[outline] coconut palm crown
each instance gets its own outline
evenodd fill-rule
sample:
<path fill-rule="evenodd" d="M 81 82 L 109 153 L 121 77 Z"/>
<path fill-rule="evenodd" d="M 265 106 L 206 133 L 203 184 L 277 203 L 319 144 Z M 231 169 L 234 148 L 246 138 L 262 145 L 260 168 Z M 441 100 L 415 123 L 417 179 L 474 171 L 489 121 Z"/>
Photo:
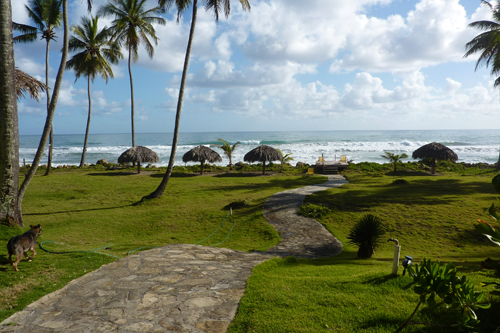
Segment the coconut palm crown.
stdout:
<path fill-rule="evenodd" d="M 492 21 L 485 20 L 473 22 L 469 24 L 469 27 L 478 29 L 484 31 L 466 44 L 466 52 L 464 58 L 479 52 L 480 55 L 476 63 L 475 70 L 482 66 L 490 67 L 491 71 L 491 75 L 500 75 L 500 2 L 496 1 L 494 5 L 484 0 L 481 0 L 483 5 L 487 6 L 490 10 L 492 15 Z M 500 77 L 497 77 L 493 85 L 496 87 L 500 85 Z"/>
<path fill-rule="evenodd" d="M 119 60 L 123 58 L 118 44 L 111 40 L 112 31 L 106 27 L 101 30 L 98 29 L 98 24 L 99 16 L 88 18 L 82 16 L 80 25 L 71 27 L 73 34 L 69 41 L 69 51 L 74 51 L 79 52 L 72 57 L 66 64 L 66 69 L 74 69 L 76 77 L 75 81 L 81 76 L 87 77 L 88 95 L 88 100 L 89 106 L 87 124 L 82 155 L 80 163 L 80 168 L 84 166 L 87 146 L 92 107 L 90 89 L 90 81 L 93 82 L 96 76 L 100 76 L 107 82 L 109 77 L 114 77 L 110 63 L 114 64 L 118 64 Z"/>
<path fill-rule="evenodd" d="M 484 31 L 478 35 L 465 45 L 466 49 L 465 57 L 478 53 L 479 57 L 476 63 L 475 70 L 482 66 L 490 67 L 490 72 L 492 76 L 498 76 L 500 73 L 500 2 L 497 1 L 493 4 L 485 0 L 481 0 L 483 5 L 487 6 L 492 14 L 492 21 L 485 20 L 477 21 L 470 23 L 469 27 L 478 29 Z M 500 86 L 500 77 L 497 77 L 494 82 L 494 87 Z M 495 169 L 500 170 L 500 154 Z"/>
<path fill-rule="evenodd" d="M 156 46 L 159 40 L 156 34 L 153 24 L 165 25 L 167 21 L 158 15 L 164 13 L 163 9 L 157 6 L 146 10 L 147 0 L 117 0 L 107 4 L 99 9 L 98 15 L 110 17 L 114 17 L 111 28 L 114 32 L 112 39 L 121 46 L 125 46 L 128 50 L 128 67 L 131 91 L 131 116 L 132 138 L 132 146 L 135 146 L 134 105 L 134 94 L 133 81 L 131 67 L 131 60 L 137 61 L 139 56 L 138 51 L 139 45 L 143 45 L 149 57 L 152 58 L 154 54 L 154 48 L 151 39 Z"/>

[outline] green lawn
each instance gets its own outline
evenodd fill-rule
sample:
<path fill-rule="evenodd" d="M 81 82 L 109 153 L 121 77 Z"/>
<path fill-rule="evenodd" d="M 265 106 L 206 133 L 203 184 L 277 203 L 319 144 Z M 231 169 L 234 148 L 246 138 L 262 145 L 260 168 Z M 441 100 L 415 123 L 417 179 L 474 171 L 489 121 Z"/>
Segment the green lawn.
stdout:
<path fill-rule="evenodd" d="M 211 245 L 219 243 L 225 239 L 235 221 L 236 225 L 226 241 L 221 246 L 244 251 L 265 250 L 279 241 L 279 235 L 262 217 L 261 207 L 263 202 L 276 192 L 325 181 L 325 177 L 306 177 L 302 175 L 285 174 L 263 175 L 259 173 L 220 173 L 216 175 L 199 176 L 188 173 L 174 174 L 162 198 L 139 204 L 142 197 L 152 192 L 159 184 L 164 173 L 159 171 L 136 173 L 135 169 L 115 171 L 98 168 L 84 170 L 72 169 L 55 170 L 49 177 L 37 175 L 30 185 L 23 203 L 23 215 L 25 228 L 21 229 L 0 225 L 0 242 L 4 244 L 0 256 L 0 320 L 4 319 L 45 294 L 60 288 L 73 279 L 112 261 L 116 258 L 91 252 L 78 252 L 63 254 L 48 253 L 38 249 L 36 258 L 30 263 L 23 260 L 18 265 L 20 272 L 15 272 L 8 263 L 5 245 L 10 238 L 29 229 L 29 225 L 42 224 L 42 232 L 38 243 L 48 241 L 57 243 L 44 243 L 44 247 L 52 251 L 88 251 L 98 248 L 103 248 L 96 251 L 123 258 L 130 251 L 173 243 L 196 243 L 206 238 L 222 223 L 229 212 L 229 206 L 234 207 L 233 216 L 211 237 L 200 245 Z"/>
<path fill-rule="evenodd" d="M 412 255 L 416 262 L 424 258 L 439 260 L 443 263 L 453 262 L 459 269 L 460 275 L 465 275 L 478 286 L 480 281 L 500 281 L 492 271 L 479 270 L 480 262 L 488 257 L 500 259 L 500 249 L 473 230 L 478 217 L 491 222 L 486 210 L 498 197 L 491 184 L 493 173 L 467 176 L 452 174 L 433 176 L 412 172 L 402 172 L 385 174 L 377 173 L 368 174 L 351 172 L 346 174 L 350 182 L 342 187 L 314 194 L 306 198 L 306 203 L 322 204 L 330 208 L 332 212 L 319 220 L 344 244 L 344 252 L 336 257 L 314 260 L 276 259 L 257 266 L 249 281 L 247 290 L 235 319 L 228 332 L 393 332 L 413 311 L 418 301 L 418 297 L 411 288 L 404 289 L 413 280 L 407 275 L 395 277 L 391 275 L 394 243 L 383 243 L 372 259 L 366 260 L 355 259 L 357 249 L 347 244 L 347 236 L 354 223 L 365 214 L 373 214 L 382 219 L 386 229 L 386 239 L 397 238 L 402 246 L 401 256 Z M 483 332 L 493 332 L 500 324 L 499 316 L 500 304 L 498 297 L 490 297 L 491 309 L 479 311 Z M 458 318 L 455 312 L 442 310 L 433 313 L 424 307 L 424 311 L 414 318 L 416 322 L 446 325 L 453 323 Z M 457 328 L 436 326 L 424 328 L 424 332 L 456 332 Z M 423 325 L 407 327 L 404 332 L 421 332 Z M 395 179 L 404 179 L 409 183 L 405 185 L 392 184 Z"/>
<path fill-rule="evenodd" d="M 404 289 L 411 280 L 408 276 L 391 277 L 393 244 L 384 241 L 372 259 L 356 260 L 356 249 L 346 243 L 347 234 L 355 222 L 368 213 L 378 216 L 384 223 L 387 237 L 399 238 L 402 249 L 401 255 L 412 255 L 417 262 L 425 257 L 445 263 L 452 262 L 476 285 L 481 281 L 499 281 L 494 272 L 479 270 L 479 263 L 486 258 L 500 258 L 500 249 L 473 230 L 478 218 L 491 222 L 486 210 L 498 197 L 490 182 L 495 173 L 490 170 L 468 172 L 463 170 L 432 176 L 418 172 L 413 164 L 411 171 L 390 172 L 391 167 L 362 164 L 347 173 L 349 183 L 340 188 L 317 193 L 306 198 L 306 202 L 326 205 L 332 211 L 318 220 L 344 244 L 344 251 L 339 256 L 317 260 L 274 259 L 257 266 L 248 282 L 247 290 L 228 332 L 392 332 L 411 314 L 419 298 L 411 289 Z M 211 234 L 224 219 L 232 206 L 236 225 L 229 237 L 221 246 L 245 251 L 264 250 L 279 242 L 279 236 L 262 218 L 262 203 L 274 193 L 327 180 L 321 176 L 306 177 L 301 174 L 274 174 L 264 176 L 250 172 L 229 174 L 219 170 L 215 175 L 198 176 L 188 173 L 175 173 L 162 199 L 140 203 L 141 198 L 154 190 L 161 180 L 161 169 L 136 174 L 134 169 L 113 171 L 101 168 L 57 170 L 49 177 L 36 176 L 27 192 L 23 207 L 25 225 L 42 223 L 43 232 L 39 240 L 56 242 L 43 244 L 52 251 L 88 251 L 92 249 L 123 258 L 131 250 L 174 243 L 196 243 Z M 0 254 L 0 321 L 44 295 L 60 288 L 73 279 L 117 259 L 92 252 L 57 254 L 40 251 L 32 263 L 21 261 L 17 274 L 8 264 L 5 249 Z M 492 309 L 479 311 L 483 332 L 493 332 L 500 324 L 498 317 L 500 306 L 498 297 L 491 296 Z M 446 325 L 456 320 L 454 312 L 443 310 L 434 313 L 424 308 L 415 319 L 419 322 Z M 227 236 L 233 223 L 227 223 L 202 245 L 218 244 Z M 0 240 L 5 244 L 11 236 L 26 231 L 0 225 Z M 425 332 L 453 332 L 457 330 L 438 326 L 431 328 L 425 327 Z M 419 327 L 411 326 L 404 332 L 421 332 Z M 396 179 L 405 179 L 407 184 L 392 184 Z"/>

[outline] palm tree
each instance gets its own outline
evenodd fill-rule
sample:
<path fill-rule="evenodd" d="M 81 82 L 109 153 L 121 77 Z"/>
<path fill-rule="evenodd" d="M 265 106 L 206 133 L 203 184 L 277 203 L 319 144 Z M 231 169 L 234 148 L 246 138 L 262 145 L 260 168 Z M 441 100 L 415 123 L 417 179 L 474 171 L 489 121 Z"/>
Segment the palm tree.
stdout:
<path fill-rule="evenodd" d="M 491 74 L 496 76 L 500 74 L 500 3 L 498 0 L 495 5 L 493 5 L 485 0 L 481 0 L 483 5 L 487 6 L 491 10 L 493 21 L 485 21 L 487 20 L 473 22 L 469 24 L 469 27 L 479 29 L 485 32 L 478 35 L 465 45 L 467 49 L 464 58 L 476 53 L 481 53 L 476 63 L 475 70 L 484 65 L 487 67 L 491 65 Z M 494 87 L 500 86 L 500 77 L 497 77 L 494 83 Z M 500 170 L 500 154 L 495 169 Z"/>
<path fill-rule="evenodd" d="M 236 147 L 240 142 L 239 141 L 235 143 L 235 144 L 231 146 L 228 142 L 220 138 L 217 139 L 223 143 L 221 144 L 213 144 L 211 145 L 219 148 L 223 150 L 225 155 L 229 158 L 229 164 L 230 170 L 232 173 L 233 169 L 232 158 L 232 154 Z"/>
<path fill-rule="evenodd" d="M 60 65 L 56 77 L 53 91 L 50 105 L 47 114 L 46 120 L 38 148 L 31 167 L 25 177 L 19 189 L 17 204 L 19 215 L 20 213 L 20 223 L 22 226 L 22 202 L 26 191 L 37 170 L 39 164 L 41 160 L 52 127 L 52 123 L 63 78 L 68 54 L 69 42 L 69 30 L 67 0 L 62 0 L 63 33 L 63 44 Z M 91 11 L 92 0 L 87 0 L 89 13 Z"/>
<path fill-rule="evenodd" d="M 15 78 L 15 70 L 14 51 L 12 35 L 12 13 L 10 0 L 0 0 L 0 108 L 0 220 L 6 220 L 11 223 L 17 223 L 23 226 L 21 213 L 19 209 L 18 202 L 19 166 L 19 146 L 18 123 L 17 104 Z"/>
<path fill-rule="evenodd" d="M 90 81 L 94 82 L 96 76 L 101 76 L 107 82 L 109 77 L 114 77 L 110 63 L 117 64 L 123 56 L 117 43 L 111 41 L 112 31 L 106 27 L 99 31 L 98 28 L 98 16 L 89 18 L 81 17 L 81 25 L 72 27 L 71 29 L 74 35 L 69 39 L 69 51 L 80 51 L 71 58 L 66 64 L 66 68 L 75 70 L 76 77 L 75 81 L 82 75 L 87 78 L 88 88 L 88 100 L 89 104 L 87 124 L 81 161 L 79 167 L 82 168 L 85 162 L 85 157 L 87 146 L 92 107 L 90 89 Z"/>
<path fill-rule="evenodd" d="M 283 168 L 286 163 L 290 163 L 289 162 L 294 160 L 292 156 L 291 158 L 292 153 L 289 153 L 285 154 L 279 149 L 275 149 L 278 150 L 281 154 L 282 156 L 280 170 L 281 174 L 283 172 Z"/>
<path fill-rule="evenodd" d="M 408 158 L 408 155 L 404 153 L 400 154 L 396 154 L 386 151 L 384 151 L 385 155 L 382 155 L 380 156 L 386 159 L 393 165 L 394 169 L 394 174 L 396 171 L 398 162 L 401 162 L 401 158 L 402 159 Z"/>
<path fill-rule="evenodd" d="M 156 190 L 143 198 L 159 198 L 163 193 L 168 183 L 174 164 L 179 132 L 180 120 L 182 108 L 184 91 L 188 69 L 193 38 L 195 30 L 197 15 L 197 8 L 198 0 L 158 0 L 161 7 L 169 8 L 174 3 L 176 4 L 178 11 L 178 22 L 181 14 L 191 4 L 193 8 L 190 31 L 183 69 L 178 98 L 175 122 L 171 152 L 167 169 L 167 171 L 162 181 Z M 219 18 L 219 10 L 223 7 L 226 18 L 230 15 L 230 0 L 203 0 L 206 10 L 213 11 L 217 23 Z M 250 5 L 248 0 L 239 0 L 244 10 L 250 10 Z"/>
<path fill-rule="evenodd" d="M 113 39 L 121 46 L 126 46 L 128 50 L 128 67 L 130 80 L 131 96 L 131 115 L 132 137 L 132 147 L 135 147 L 134 107 L 134 98 L 133 81 L 131 67 L 131 60 L 138 61 L 138 48 L 140 44 L 143 44 L 150 58 L 154 56 L 154 49 L 149 39 L 152 39 L 157 46 L 158 41 L 153 24 L 158 24 L 165 25 L 166 21 L 158 15 L 164 12 L 159 6 L 146 10 L 145 7 L 147 0 L 117 0 L 99 9 L 98 14 L 105 16 L 111 16 L 115 18 L 111 27 L 114 31 Z"/>
<path fill-rule="evenodd" d="M 28 12 L 28 16 L 32 19 L 36 27 L 42 34 L 42 39 L 46 39 L 46 81 L 45 83 L 47 87 L 46 94 L 47 92 L 47 110 L 49 109 L 50 103 L 50 92 L 48 80 L 49 80 L 49 55 L 50 41 L 55 39 L 55 29 L 61 26 L 62 20 L 62 15 L 61 10 L 62 0 L 30 0 L 27 6 L 25 6 Z M 49 145 L 47 169 L 45 175 L 50 175 L 52 157 L 53 139 L 53 130 L 51 126 Z M 33 41 L 34 39 L 26 38 L 22 41 Z"/>

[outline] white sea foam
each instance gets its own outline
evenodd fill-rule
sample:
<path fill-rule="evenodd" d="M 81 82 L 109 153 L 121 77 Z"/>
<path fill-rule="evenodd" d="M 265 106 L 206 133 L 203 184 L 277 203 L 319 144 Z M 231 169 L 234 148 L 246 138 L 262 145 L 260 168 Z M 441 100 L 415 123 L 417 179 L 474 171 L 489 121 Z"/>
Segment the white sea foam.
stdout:
<path fill-rule="evenodd" d="M 182 156 L 188 151 L 201 144 L 212 148 L 222 156 L 223 161 L 218 165 L 227 165 L 229 161 L 222 151 L 210 144 L 220 144 L 217 138 L 221 137 L 231 144 L 240 142 L 233 154 L 233 163 L 244 160 L 244 155 L 252 149 L 262 144 L 268 145 L 281 150 L 293 158 L 292 164 L 299 162 L 313 164 L 322 156 L 327 160 L 339 159 L 341 155 L 347 155 L 347 159 L 356 162 L 367 161 L 381 163 L 387 162 L 381 156 L 386 151 L 399 154 L 404 153 L 410 156 L 414 150 L 432 141 L 441 142 L 455 151 L 459 157 L 459 162 L 478 163 L 478 162 L 495 163 L 498 158 L 498 134 L 496 130 L 483 131 L 354 131 L 332 132 L 249 132 L 227 133 L 185 133 L 180 136 L 175 159 L 177 165 L 183 165 Z M 129 136 L 122 134 L 116 135 L 90 135 L 86 156 L 86 163 L 94 163 L 100 159 L 104 159 L 115 164 L 121 153 L 128 149 Z M 53 166 L 64 164 L 79 165 L 83 147 L 77 142 L 83 142 L 83 136 L 56 136 L 53 152 Z M 170 134 L 140 134 L 140 143 L 156 152 L 160 160 L 157 166 L 167 166 L 172 147 L 167 143 L 171 142 Z M 20 161 L 25 159 L 28 164 L 33 160 L 38 144 L 38 138 L 33 136 L 27 137 L 21 136 Z M 41 163 L 46 163 L 46 151 Z"/>

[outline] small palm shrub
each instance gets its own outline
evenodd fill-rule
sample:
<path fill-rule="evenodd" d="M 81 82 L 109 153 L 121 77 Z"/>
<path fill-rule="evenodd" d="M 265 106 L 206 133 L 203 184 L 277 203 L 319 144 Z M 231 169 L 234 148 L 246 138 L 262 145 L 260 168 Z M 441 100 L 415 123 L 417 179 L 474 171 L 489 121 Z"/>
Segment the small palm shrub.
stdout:
<path fill-rule="evenodd" d="M 371 258 L 376 248 L 379 244 L 381 239 L 385 232 L 382 222 L 379 218 L 371 214 L 367 214 L 358 221 L 351 230 L 348 236 L 349 242 L 351 244 L 358 247 L 357 258 L 364 259 Z"/>

